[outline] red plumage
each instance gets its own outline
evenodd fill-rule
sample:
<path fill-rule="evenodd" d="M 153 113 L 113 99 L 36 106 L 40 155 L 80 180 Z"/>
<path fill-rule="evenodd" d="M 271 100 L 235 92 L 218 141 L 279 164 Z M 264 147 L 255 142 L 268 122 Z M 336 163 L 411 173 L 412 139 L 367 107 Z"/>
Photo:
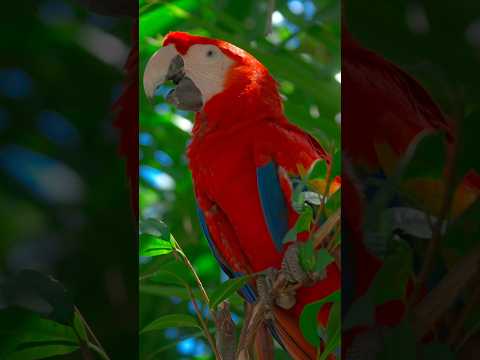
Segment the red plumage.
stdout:
<path fill-rule="evenodd" d="M 185 54 L 192 44 L 214 44 L 225 54 L 235 61 L 228 73 L 224 85 L 224 91 L 212 97 L 205 105 L 201 112 L 196 115 L 192 141 L 188 150 L 189 165 L 192 173 L 197 201 L 205 216 L 207 225 L 215 246 L 229 267 L 235 272 L 248 273 L 257 272 L 270 267 L 279 268 L 284 254 L 277 252 L 264 220 L 257 186 L 256 169 L 272 160 L 289 173 L 298 175 L 297 164 L 308 169 L 318 159 L 329 161 L 329 157 L 315 139 L 287 120 L 283 113 L 283 109 L 276 83 L 264 66 L 251 55 L 227 42 L 177 32 L 168 34 L 163 45 L 175 44 L 178 52 Z M 340 284 L 339 270 L 334 263 L 327 270 L 328 276 L 313 287 L 299 289 L 296 306 L 290 311 L 276 310 L 278 332 L 289 351 L 296 359 L 313 359 L 316 351 L 303 339 L 298 326 L 298 317 L 305 304 L 322 298 L 338 289 Z M 286 202 L 290 204 L 290 191 L 287 181 L 281 180 Z M 291 226 L 296 220 L 297 214 L 290 208 L 289 220 Z M 328 314 L 324 313 L 321 320 L 325 321 Z"/>

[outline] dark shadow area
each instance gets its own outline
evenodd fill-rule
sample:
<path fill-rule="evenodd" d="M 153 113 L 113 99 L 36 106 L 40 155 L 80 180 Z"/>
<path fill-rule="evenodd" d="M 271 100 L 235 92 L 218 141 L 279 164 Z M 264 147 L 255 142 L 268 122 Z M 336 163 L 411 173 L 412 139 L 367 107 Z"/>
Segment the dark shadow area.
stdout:
<path fill-rule="evenodd" d="M 122 112 L 124 118 L 118 119 L 112 107 L 125 89 L 126 79 L 124 67 L 132 44 L 132 18 L 126 15 L 136 14 L 136 2 L 132 13 L 123 2 L 102 5 L 104 2 L 44 0 L 8 2 L 2 5 L 0 25 L 3 35 L 0 62 L 0 359 L 33 359 L 54 356 L 72 359 L 134 359 L 137 355 L 137 225 L 131 202 L 131 191 L 137 194 L 134 175 L 131 190 L 126 168 L 125 154 L 138 166 L 137 138 L 138 110 L 136 95 L 124 101 L 116 113 Z"/>
<path fill-rule="evenodd" d="M 342 244 L 343 322 L 342 350 L 346 359 L 480 359 L 480 272 L 480 201 L 480 164 L 478 154 L 480 74 L 480 3 L 473 1 L 439 2 L 395 1 L 391 2 L 375 1 L 366 5 L 353 1 L 344 1 L 342 44 L 342 129 L 343 189 L 342 207 L 344 240 Z"/>

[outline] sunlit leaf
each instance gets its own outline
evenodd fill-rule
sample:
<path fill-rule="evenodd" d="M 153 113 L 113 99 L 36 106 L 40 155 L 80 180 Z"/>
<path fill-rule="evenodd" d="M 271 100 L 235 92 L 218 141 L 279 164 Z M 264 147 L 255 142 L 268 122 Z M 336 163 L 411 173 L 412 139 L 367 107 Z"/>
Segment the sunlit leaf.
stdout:
<path fill-rule="evenodd" d="M 166 241 L 161 239 L 156 236 L 148 234 L 141 234 L 140 237 L 139 256 L 156 256 L 168 254 L 173 251 L 173 247 L 170 241 Z"/>
<path fill-rule="evenodd" d="M 244 276 L 228 280 L 220 284 L 218 288 L 210 295 L 210 304 L 209 304 L 212 309 L 216 309 L 216 308 L 222 301 L 227 299 L 242 287 L 248 283 L 252 279 L 248 276 Z"/>
<path fill-rule="evenodd" d="M 155 320 L 143 328 L 140 332 L 141 335 L 147 332 L 162 330 L 168 328 L 174 327 L 175 328 L 189 327 L 200 328 L 200 326 L 195 318 L 192 316 L 184 314 L 173 314 L 169 315 L 165 315 Z"/>

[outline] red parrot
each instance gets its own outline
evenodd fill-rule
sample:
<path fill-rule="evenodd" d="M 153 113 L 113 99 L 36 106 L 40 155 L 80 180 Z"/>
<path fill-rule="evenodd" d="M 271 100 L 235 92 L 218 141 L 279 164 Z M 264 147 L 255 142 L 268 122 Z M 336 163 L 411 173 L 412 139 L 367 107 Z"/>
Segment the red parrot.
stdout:
<path fill-rule="evenodd" d="M 391 177 L 408 148 L 420 134 L 438 132 L 446 134 L 447 148 L 450 153 L 456 137 L 456 130 L 451 121 L 442 112 L 425 89 L 410 75 L 374 52 L 366 49 L 356 42 L 344 25 L 342 32 L 342 122 L 343 188 L 342 211 L 347 237 L 343 240 L 342 260 L 345 265 L 342 274 L 342 302 L 347 312 L 354 300 L 365 294 L 383 262 L 366 244 L 369 235 L 365 227 L 366 208 L 381 187 L 371 185 L 374 181 L 378 183 Z M 389 211 L 409 212 L 413 214 L 418 209 L 419 216 L 415 219 L 410 218 L 403 224 L 397 224 L 400 228 L 404 225 L 415 232 L 430 227 L 426 222 L 425 212 L 434 216 L 439 215 L 445 191 L 443 179 L 431 179 L 415 178 L 401 184 L 401 191 L 408 193 L 413 202 L 405 204 L 404 199 L 392 199 L 388 205 Z M 458 185 L 453 199 L 451 218 L 459 216 L 480 197 L 480 176 L 471 170 Z M 377 328 L 397 325 L 404 318 L 405 306 L 403 301 L 395 300 L 376 307 L 374 323 Z M 348 354 L 347 358 L 363 358 L 354 356 L 360 351 L 358 347 L 349 354 L 355 336 L 367 330 L 357 328 L 343 334 L 342 351 Z M 373 345 L 371 338 L 364 337 L 366 343 L 370 340 L 370 353 L 381 349 Z M 421 218 L 426 225 L 411 226 L 412 221 Z M 412 292 L 412 281 L 405 288 L 407 298 Z"/>
<path fill-rule="evenodd" d="M 150 59 L 144 72 L 144 86 L 147 97 L 153 97 L 157 87 L 170 79 L 177 85 L 167 96 L 167 101 L 180 109 L 196 112 L 192 138 L 188 151 L 189 165 L 192 175 L 202 226 L 214 254 L 227 274 L 233 276 L 255 273 L 270 268 L 279 269 L 288 244 L 283 244 L 283 238 L 298 216 L 290 204 L 292 189 L 290 176 L 299 176 L 298 165 L 308 170 L 316 160 L 330 161 L 330 157 L 313 137 L 289 122 L 285 116 L 276 83 L 265 66 L 247 52 L 225 41 L 173 31 L 165 37 L 162 47 Z M 294 359 L 315 359 L 315 348 L 305 340 L 300 331 L 298 322 L 300 313 L 305 305 L 326 296 L 340 288 L 340 273 L 336 263 L 331 263 L 327 269 L 327 276 L 311 287 L 303 287 L 297 293 L 295 306 L 289 310 L 275 308 L 274 332 Z M 247 300 L 254 301 L 255 293 L 244 292 Z M 321 314 L 320 321 L 326 322 L 328 313 Z"/>

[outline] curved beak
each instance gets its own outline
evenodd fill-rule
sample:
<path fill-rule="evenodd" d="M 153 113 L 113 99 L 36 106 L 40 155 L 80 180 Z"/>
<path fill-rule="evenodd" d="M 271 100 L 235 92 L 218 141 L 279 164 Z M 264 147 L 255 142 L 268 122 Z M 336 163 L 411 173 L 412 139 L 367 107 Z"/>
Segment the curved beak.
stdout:
<path fill-rule="evenodd" d="M 156 51 L 149 60 L 145 69 L 143 78 L 144 88 L 147 97 L 151 102 L 155 95 L 156 89 L 165 82 L 171 80 L 177 86 L 167 94 L 166 100 L 181 110 L 194 111 L 198 111 L 202 108 L 203 104 L 202 94 L 190 78 L 185 75 L 183 59 L 172 44 Z"/>

